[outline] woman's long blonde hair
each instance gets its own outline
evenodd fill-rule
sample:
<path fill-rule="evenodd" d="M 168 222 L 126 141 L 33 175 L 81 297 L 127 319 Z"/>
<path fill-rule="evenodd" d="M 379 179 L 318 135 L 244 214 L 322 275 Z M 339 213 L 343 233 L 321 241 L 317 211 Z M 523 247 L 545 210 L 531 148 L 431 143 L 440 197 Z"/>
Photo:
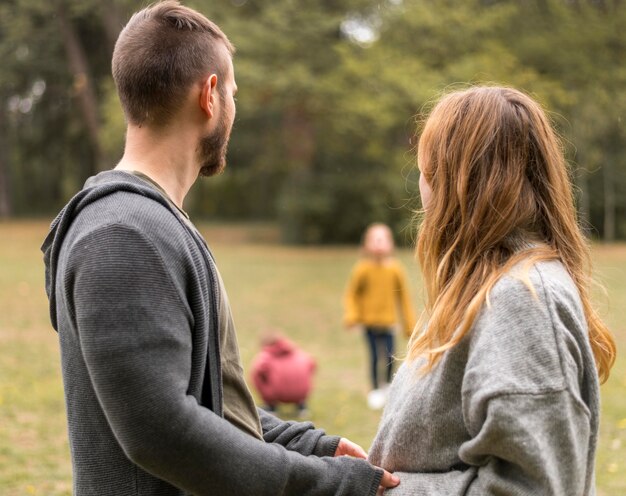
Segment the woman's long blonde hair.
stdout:
<path fill-rule="evenodd" d="M 590 301 L 591 268 L 589 247 L 578 225 L 572 190 L 560 141 L 541 107 L 530 97 L 514 89 L 498 87 L 475 87 L 447 94 L 439 101 L 426 120 L 418 145 L 418 162 L 432 192 L 419 229 L 416 252 L 423 274 L 426 296 L 425 309 L 409 343 L 408 358 L 426 357 L 425 371 L 432 370 L 445 351 L 456 345 L 469 331 L 490 290 L 500 277 L 519 261 L 524 260 L 526 269 L 538 261 L 557 259 L 564 264 L 579 290 L 589 330 L 589 337 L 601 382 L 606 381 L 615 359 L 615 344 L 610 332 L 600 319 Z M 538 242 L 520 250 L 529 239 Z"/>

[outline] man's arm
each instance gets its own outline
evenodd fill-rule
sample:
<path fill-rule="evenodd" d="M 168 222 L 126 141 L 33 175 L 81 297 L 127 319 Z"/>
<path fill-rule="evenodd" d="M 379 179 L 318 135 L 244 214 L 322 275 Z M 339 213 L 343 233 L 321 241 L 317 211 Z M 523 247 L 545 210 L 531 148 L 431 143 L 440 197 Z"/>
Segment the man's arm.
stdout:
<path fill-rule="evenodd" d="M 305 422 L 283 421 L 261 409 L 258 409 L 265 441 L 277 443 L 289 449 L 306 456 L 341 456 L 346 455 L 366 459 L 368 455 L 360 446 L 345 438 L 326 435 L 322 429 L 315 429 L 311 422 Z"/>
<path fill-rule="evenodd" d="M 383 473 L 363 460 L 347 457 L 333 458 L 305 457 L 276 443 L 265 443 L 243 433 L 226 421 L 198 403 L 196 398 L 187 394 L 191 365 L 192 316 L 184 298 L 177 289 L 158 251 L 142 233 L 121 225 L 109 225 L 92 232 L 73 247 L 71 263 L 65 276 L 66 290 L 73 307 L 83 355 L 96 394 L 112 431 L 128 458 L 152 474 L 198 496 L 211 495 L 371 495 L 375 494 Z"/>
<path fill-rule="evenodd" d="M 306 422 L 284 421 L 271 414 L 266 412 L 262 409 L 258 408 L 260 418 L 263 432 L 263 437 L 266 442 L 279 444 L 290 450 L 295 451 L 306 456 L 312 455 L 317 456 L 335 456 L 340 439 L 340 437 L 326 435 L 324 431 L 320 429 L 315 429 L 311 422 Z"/>

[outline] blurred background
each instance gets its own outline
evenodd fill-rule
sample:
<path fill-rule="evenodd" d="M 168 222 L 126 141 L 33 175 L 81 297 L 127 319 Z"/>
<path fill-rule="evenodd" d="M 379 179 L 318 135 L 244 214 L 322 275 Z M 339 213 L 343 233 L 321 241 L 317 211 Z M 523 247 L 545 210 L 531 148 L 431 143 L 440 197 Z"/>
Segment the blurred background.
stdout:
<path fill-rule="evenodd" d="M 361 334 L 342 329 L 342 296 L 351 267 L 358 257 L 357 240 L 371 221 L 387 222 L 394 230 L 418 311 L 421 299 L 420 274 L 410 249 L 414 236 L 412 213 L 419 204 L 414 151 L 417 122 L 444 90 L 487 82 L 514 86 L 531 94 L 546 107 L 562 138 L 574 182 L 581 221 L 592 239 L 596 276 L 607 290 L 596 292 L 601 314 L 617 336 L 618 358 L 610 380 L 602 388 L 602 414 L 597 466 L 598 496 L 626 495 L 626 361 L 619 352 L 626 343 L 626 243 L 626 30 L 626 0 L 200 0 L 182 2 L 199 10 L 220 25 L 238 49 L 234 61 L 238 87 L 237 116 L 229 150 L 229 165 L 221 176 L 196 182 L 185 206 L 212 247 L 229 292 L 246 373 L 259 347 L 260 332 L 278 327 L 319 361 L 309 408 L 315 425 L 370 447 L 381 413 L 367 408 L 368 381 L 365 343 Z M 57 336 L 50 326 L 40 247 L 51 219 L 90 175 L 113 167 L 122 155 L 125 125 L 110 74 L 110 59 L 116 37 L 131 14 L 148 3 L 134 0 L 0 0 L 0 495 L 70 496 L 72 484 Z M 396 345 L 400 355 L 406 344 L 400 336 Z"/>
<path fill-rule="evenodd" d="M 294 243 L 330 243 L 355 241 L 371 218 L 387 222 L 398 230 L 406 225 L 417 191 L 411 139 L 416 132 L 415 119 L 445 89 L 473 82 L 492 82 L 514 86 L 532 94 L 548 108 L 564 140 L 576 185 L 579 210 L 592 236 L 608 241 L 626 238 L 626 165 L 624 116 L 626 108 L 626 3 L 620 0 L 315 0 L 200 0 L 185 2 L 218 23 L 236 46 L 235 69 L 239 88 L 237 118 L 229 152 L 230 167 L 219 179 L 199 182 L 185 205 L 195 219 L 277 221 L 283 241 Z M 124 123 L 110 73 L 110 58 L 117 35 L 131 14 L 147 3 L 133 0 L 1 0 L 0 15 L 0 217 L 46 216 L 55 213 L 91 174 L 113 167 L 123 152 Z"/>

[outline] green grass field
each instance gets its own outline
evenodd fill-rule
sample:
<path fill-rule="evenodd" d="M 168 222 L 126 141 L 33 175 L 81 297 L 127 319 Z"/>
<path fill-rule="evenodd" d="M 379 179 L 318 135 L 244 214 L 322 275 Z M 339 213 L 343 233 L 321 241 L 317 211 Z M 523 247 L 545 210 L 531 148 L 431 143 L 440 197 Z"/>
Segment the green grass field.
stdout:
<path fill-rule="evenodd" d="M 203 226 L 203 231 L 214 251 L 228 290 L 237 326 L 243 363 L 248 367 L 257 348 L 259 332 L 271 327 L 281 329 L 315 356 L 318 362 L 316 386 L 310 405 L 313 422 L 330 432 L 346 436 L 368 448 L 376 430 L 379 413 L 368 410 L 365 401 L 367 389 L 366 352 L 362 336 L 344 330 L 341 325 L 341 296 L 348 273 L 357 256 L 357 247 L 321 248 L 291 248 L 271 243 L 271 229 L 257 228 L 252 231 L 220 226 Z M 66 437 L 65 416 L 56 334 L 49 324 L 47 302 L 43 287 L 43 264 L 39 248 L 48 227 L 45 222 L 0 223 L 0 493 L 4 496 L 29 495 L 58 496 L 71 494 L 71 468 Z M 597 483 L 599 496 L 626 495 L 626 358 L 620 355 L 609 382 L 602 387 L 602 413 L 601 436 L 597 460 Z M 616 335 L 619 350 L 626 344 L 626 324 L 623 317 L 626 306 L 626 245 L 596 246 L 594 252 L 599 280 L 607 287 L 608 295 L 599 299 L 601 309 Z M 398 254 L 409 270 L 414 300 L 419 301 L 419 278 L 410 252 L 404 251 Z"/>

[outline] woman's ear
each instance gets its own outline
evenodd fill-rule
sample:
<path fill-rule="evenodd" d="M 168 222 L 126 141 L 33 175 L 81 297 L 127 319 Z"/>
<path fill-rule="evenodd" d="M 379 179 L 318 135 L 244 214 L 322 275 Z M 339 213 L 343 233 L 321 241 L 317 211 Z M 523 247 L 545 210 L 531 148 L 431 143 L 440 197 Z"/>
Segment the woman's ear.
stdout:
<path fill-rule="evenodd" d="M 205 113 L 209 119 L 213 117 L 214 112 L 215 96 L 217 89 L 217 85 L 218 79 L 216 74 L 212 74 L 203 83 L 200 95 L 200 106 Z"/>

